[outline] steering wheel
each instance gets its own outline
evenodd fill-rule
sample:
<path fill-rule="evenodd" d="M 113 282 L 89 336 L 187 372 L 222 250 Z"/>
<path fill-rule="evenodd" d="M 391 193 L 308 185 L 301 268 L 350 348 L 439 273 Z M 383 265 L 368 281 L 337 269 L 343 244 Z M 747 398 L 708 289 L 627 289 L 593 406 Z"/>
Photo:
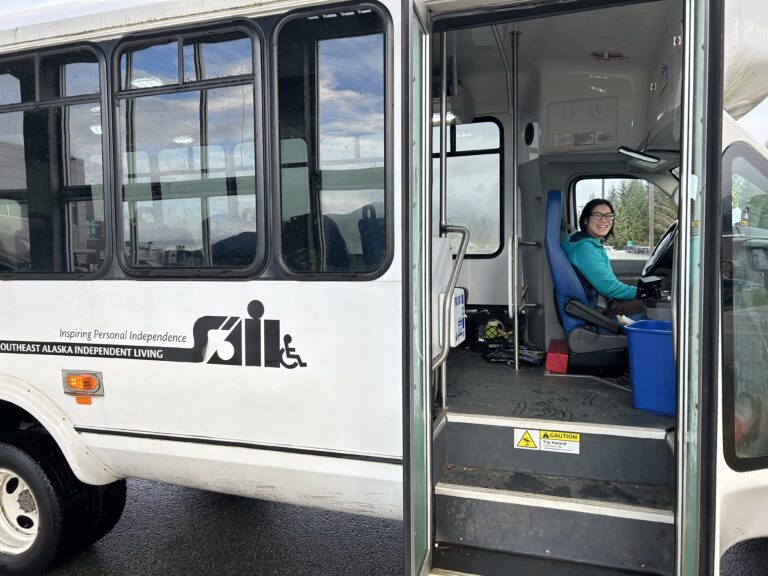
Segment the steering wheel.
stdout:
<path fill-rule="evenodd" d="M 642 276 L 654 275 L 655 271 L 661 268 L 672 269 L 673 265 L 673 252 L 677 236 L 678 222 L 676 219 L 664 233 L 654 248 L 651 254 L 646 262 L 642 272 Z"/>

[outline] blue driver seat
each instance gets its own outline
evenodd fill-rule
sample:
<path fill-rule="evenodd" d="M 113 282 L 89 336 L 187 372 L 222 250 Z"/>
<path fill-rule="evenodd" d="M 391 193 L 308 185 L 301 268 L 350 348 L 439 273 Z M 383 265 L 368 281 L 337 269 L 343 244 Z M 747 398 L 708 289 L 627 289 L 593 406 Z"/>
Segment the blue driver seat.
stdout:
<path fill-rule="evenodd" d="M 546 210 L 545 235 L 544 244 L 552 278 L 555 307 L 569 347 L 568 373 L 620 374 L 628 367 L 627 340 L 620 327 L 598 311 L 590 306 L 584 287 L 579 277 L 562 250 L 560 237 L 562 206 L 562 195 L 560 191 L 554 190 L 548 192 Z"/>

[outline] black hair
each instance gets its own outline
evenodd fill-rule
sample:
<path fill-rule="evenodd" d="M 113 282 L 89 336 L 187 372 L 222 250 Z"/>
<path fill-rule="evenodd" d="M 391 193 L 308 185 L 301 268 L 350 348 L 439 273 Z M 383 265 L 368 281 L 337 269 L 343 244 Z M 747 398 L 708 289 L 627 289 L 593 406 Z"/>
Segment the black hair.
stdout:
<path fill-rule="evenodd" d="M 615 211 L 610 201 L 600 198 L 596 198 L 589 201 L 584 207 L 579 218 L 579 229 L 583 232 L 587 233 L 587 224 L 590 216 L 596 206 L 603 205 L 607 205 L 610 209 L 611 213 L 615 214 Z M 613 235 L 613 221 L 611 221 L 611 227 L 609 231 L 600 241 L 604 241 Z"/>

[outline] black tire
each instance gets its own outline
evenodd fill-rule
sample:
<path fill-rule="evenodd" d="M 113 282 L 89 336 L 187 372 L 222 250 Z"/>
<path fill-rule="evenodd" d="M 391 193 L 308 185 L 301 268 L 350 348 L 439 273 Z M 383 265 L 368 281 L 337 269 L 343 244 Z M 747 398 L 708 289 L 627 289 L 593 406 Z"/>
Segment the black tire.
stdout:
<path fill-rule="evenodd" d="M 125 505 L 127 488 L 125 478 L 102 486 L 89 486 L 91 506 L 91 527 L 87 540 L 87 544 L 95 543 L 111 531 L 121 518 Z"/>
<path fill-rule="evenodd" d="M 0 467 L 13 471 L 27 486 L 37 506 L 39 520 L 36 537 L 27 550 L 0 550 L 0 574 L 20 575 L 40 574 L 53 563 L 79 551 L 87 544 L 86 538 L 89 530 L 92 513 L 87 487 L 75 477 L 55 442 L 49 435 L 32 432 L 20 432 L 4 437 L 0 447 Z"/>
<path fill-rule="evenodd" d="M 70 514 L 69 524 L 79 527 L 74 535 L 65 542 L 61 556 L 75 553 L 99 540 L 114 528 L 122 515 L 126 500 L 126 480 L 122 479 L 106 485 L 86 485 L 74 476 L 63 455 L 53 439 L 43 429 L 14 434 L 3 439 L 8 442 L 43 458 L 55 472 L 66 490 L 73 498 Z"/>
<path fill-rule="evenodd" d="M 23 449 L 32 450 L 44 455 L 51 465 L 57 469 L 58 476 L 66 486 L 70 494 L 77 494 L 77 509 L 73 511 L 73 522 L 80 526 L 80 536 L 67 543 L 67 550 L 77 552 L 99 540 L 114 528 L 121 517 L 125 506 L 127 489 L 125 478 L 106 485 L 91 485 L 85 484 L 75 477 L 60 450 L 50 435 L 42 428 L 6 436 L 5 440 Z"/>
<path fill-rule="evenodd" d="M 5 443 L 0 443 L 0 527 L 0 573 L 11 575 L 26 575 L 43 573 L 57 557 L 64 541 L 66 508 L 62 489 L 57 480 L 30 455 L 15 446 Z M 14 529 L 20 533 L 21 537 L 14 535 Z"/>

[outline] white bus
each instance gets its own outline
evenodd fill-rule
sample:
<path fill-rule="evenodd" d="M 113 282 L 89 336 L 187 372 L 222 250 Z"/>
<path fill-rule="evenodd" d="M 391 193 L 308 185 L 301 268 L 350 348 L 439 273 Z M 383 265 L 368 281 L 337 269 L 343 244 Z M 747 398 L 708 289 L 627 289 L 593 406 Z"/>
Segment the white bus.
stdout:
<path fill-rule="evenodd" d="M 718 574 L 720 553 L 741 540 L 768 535 L 768 219 L 768 104 L 768 18 L 760 0 L 368 0 L 360 2 L 210 0 L 206 2 L 77 2 L 2 16 L 0 30 L 0 574 L 38 574 L 107 534 L 123 512 L 126 478 L 137 478 L 404 521 L 404 574 Z M 662 283 L 645 301 L 649 316 L 666 327 L 630 345 L 622 328 L 597 329 L 562 288 L 556 248 L 587 200 L 600 197 L 613 201 L 617 216 L 609 250 L 612 269 L 628 283 L 653 273 Z"/>

